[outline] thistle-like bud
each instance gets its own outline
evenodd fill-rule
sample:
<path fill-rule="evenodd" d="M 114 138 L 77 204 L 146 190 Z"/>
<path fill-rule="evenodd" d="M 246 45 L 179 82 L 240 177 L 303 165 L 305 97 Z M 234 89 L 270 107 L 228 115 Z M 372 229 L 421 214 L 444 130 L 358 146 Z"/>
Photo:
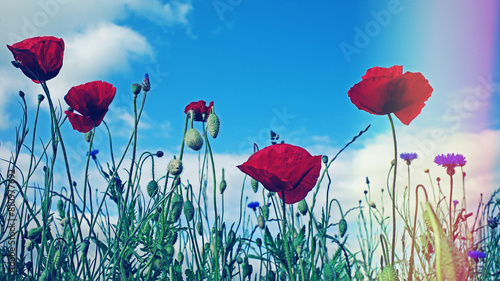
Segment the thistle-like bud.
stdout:
<path fill-rule="evenodd" d="M 132 92 L 134 95 L 138 95 L 141 91 L 142 90 L 142 86 L 139 84 L 135 83 L 133 84 L 132 85 Z"/>
<path fill-rule="evenodd" d="M 335 280 L 335 273 L 333 267 L 328 263 L 326 263 L 323 268 L 323 274 L 324 280 Z"/>
<path fill-rule="evenodd" d="M 152 180 L 148 183 L 147 188 L 147 192 L 150 197 L 154 197 L 157 193 L 158 189 L 158 183 L 154 180 Z"/>
<path fill-rule="evenodd" d="M 385 266 L 381 274 L 381 276 L 380 280 L 389 281 L 394 281 L 399 280 L 396 270 L 390 265 L 386 265 L 388 266 Z"/>
<path fill-rule="evenodd" d="M 259 228 L 264 229 L 265 227 L 265 220 L 263 216 L 261 215 L 259 215 L 257 219 L 258 219 L 258 224 Z"/>
<path fill-rule="evenodd" d="M 175 176 L 179 175 L 182 173 L 183 169 L 182 161 L 180 159 L 176 159 L 174 155 L 174 159 L 169 162 L 168 169 L 169 173 Z"/>
<path fill-rule="evenodd" d="M 142 89 L 144 92 L 148 92 L 151 88 L 150 80 L 149 79 L 149 75 L 147 74 L 145 74 L 145 77 L 142 84 Z"/>
<path fill-rule="evenodd" d="M 306 215 L 308 210 L 308 207 L 306 202 L 304 198 L 303 200 L 299 201 L 298 206 L 297 206 L 299 211 L 302 215 Z"/>
<path fill-rule="evenodd" d="M 253 189 L 254 193 L 257 193 L 258 189 L 259 182 L 256 180 L 252 178 L 250 184 L 251 182 L 252 191 Z"/>
<path fill-rule="evenodd" d="M 203 138 L 201 134 L 197 129 L 191 128 L 186 132 L 185 137 L 185 144 L 192 149 L 196 151 L 200 150 L 202 148 L 203 144 Z"/>
<path fill-rule="evenodd" d="M 190 200 L 188 200 L 184 202 L 184 206 L 183 207 L 184 211 L 184 215 L 185 215 L 187 221 L 191 221 L 193 219 L 195 210 L 193 204 Z"/>
<path fill-rule="evenodd" d="M 209 133 L 211 137 L 215 139 L 218 135 L 220 128 L 220 122 L 219 118 L 215 113 L 211 113 L 208 117 L 207 122 L 207 128 Z"/>
<path fill-rule="evenodd" d="M 339 222 L 339 229 L 340 237 L 343 237 L 345 234 L 347 230 L 347 223 L 345 219 L 343 217 Z"/>

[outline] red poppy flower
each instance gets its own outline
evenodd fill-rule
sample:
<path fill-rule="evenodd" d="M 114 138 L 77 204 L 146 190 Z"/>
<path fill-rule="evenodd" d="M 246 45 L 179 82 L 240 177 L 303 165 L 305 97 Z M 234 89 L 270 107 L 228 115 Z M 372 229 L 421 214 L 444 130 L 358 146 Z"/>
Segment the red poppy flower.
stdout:
<path fill-rule="evenodd" d="M 101 81 L 94 81 L 88 83 L 73 87 L 68 92 L 64 99 L 70 107 L 81 114 L 80 115 L 70 111 L 65 111 L 72 126 L 76 130 L 80 132 L 85 133 L 89 131 L 95 127 L 99 126 L 108 110 L 110 104 L 114 98 L 117 89 L 111 84 Z"/>
<path fill-rule="evenodd" d="M 304 149 L 300 147 L 287 144 L 276 144 L 265 148 L 257 152 L 250 157 L 247 162 L 237 166 L 240 170 L 261 183 L 264 187 L 270 191 L 277 192 L 283 200 L 281 192 L 284 191 L 285 195 L 285 203 L 292 204 L 300 201 L 305 198 L 308 192 L 312 190 L 316 183 L 321 169 L 321 160 L 322 156 L 312 156 Z"/>
<path fill-rule="evenodd" d="M 7 45 L 8 48 L 12 53 L 16 61 L 20 62 L 22 66 L 21 69 L 25 75 L 37 83 L 40 81 L 46 81 L 55 77 L 59 72 L 62 66 L 64 47 L 64 40 L 49 36 L 26 39 L 11 46 Z"/>
<path fill-rule="evenodd" d="M 392 113 L 404 124 L 409 125 L 411 121 L 419 115 L 427 100 L 431 95 L 433 90 L 424 76 L 420 73 L 407 72 L 403 74 L 402 70 L 402 66 L 395 66 L 388 68 L 376 67 L 369 69 L 362 78 L 362 81 L 354 85 L 348 92 L 350 99 L 358 108 L 366 111 L 372 114 L 381 115 Z"/>
<path fill-rule="evenodd" d="M 201 100 L 197 102 L 192 102 L 185 107 L 185 111 L 184 111 L 187 115 L 190 110 L 193 110 L 194 121 L 201 121 L 205 122 L 207 119 L 212 107 L 213 107 L 214 103 L 215 102 L 211 101 L 208 107 L 206 106 L 206 102 L 202 100 Z"/>

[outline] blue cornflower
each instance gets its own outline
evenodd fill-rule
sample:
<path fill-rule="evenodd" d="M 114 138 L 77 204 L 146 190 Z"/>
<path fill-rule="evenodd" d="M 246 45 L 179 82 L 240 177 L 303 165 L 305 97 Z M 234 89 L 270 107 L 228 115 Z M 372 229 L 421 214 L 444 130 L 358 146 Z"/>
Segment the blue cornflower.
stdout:
<path fill-rule="evenodd" d="M 418 157 L 416 153 L 401 153 L 400 156 L 400 158 L 406 161 L 407 165 L 410 165 L 412 160 L 417 159 L 417 157 Z"/>
<path fill-rule="evenodd" d="M 480 251 L 476 251 L 470 250 L 468 252 L 469 257 L 474 258 L 486 258 L 486 254 Z"/>
<path fill-rule="evenodd" d="M 499 220 L 498 217 L 492 217 L 487 220 L 488 225 L 491 229 L 495 229 L 498 225 L 499 224 Z"/>
<path fill-rule="evenodd" d="M 96 150 L 92 150 L 90 153 L 90 156 L 95 157 L 99 152 L 99 151 L 97 148 Z M 86 156 L 88 156 L 89 154 L 88 150 L 86 153 Z"/>
<path fill-rule="evenodd" d="M 255 211 L 257 207 L 258 208 L 260 206 L 259 202 L 249 202 L 247 206 Z"/>
<path fill-rule="evenodd" d="M 466 163 L 465 157 L 461 154 L 449 153 L 446 155 L 442 154 L 435 157 L 434 162 L 439 165 L 447 168 L 447 174 L 451 176 L 455 173 L 455 172 L 454 168 L 458 166 L 463 167 Z"/>

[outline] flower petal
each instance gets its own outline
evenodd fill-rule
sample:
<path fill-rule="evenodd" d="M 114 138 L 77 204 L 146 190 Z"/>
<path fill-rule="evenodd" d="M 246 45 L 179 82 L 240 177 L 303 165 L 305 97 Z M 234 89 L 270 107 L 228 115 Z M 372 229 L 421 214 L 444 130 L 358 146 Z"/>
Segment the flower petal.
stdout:
<path fill-rule="evenodd" d="M 94 121 L 90 117 L 86 116 L 79 115 L 69 111 L 64 111 L 67 116 L 74 130 L 76 130 L 82 133 L 86 133 L 94 128 Z"/>

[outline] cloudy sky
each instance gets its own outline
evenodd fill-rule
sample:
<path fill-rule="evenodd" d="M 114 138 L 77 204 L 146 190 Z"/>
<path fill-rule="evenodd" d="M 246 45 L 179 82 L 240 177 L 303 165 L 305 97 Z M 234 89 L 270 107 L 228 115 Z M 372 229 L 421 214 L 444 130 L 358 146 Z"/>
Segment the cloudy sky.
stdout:
<path fill-rule="evenodd" d="M 117 0 L 104 1 L 44 0 L 35 1 L 0 2 L 0 46 L 9 45 L 29 37 L 48 35 L 63 38 L 66 46 L 63 67 L 59 75 L 47 82 L 52 94 L 66 108 L 63 97 L 72 86 L 101 79 L 115 85 L 118 93 L 104 120 L 110 125 L 118 155 L 132 130 L 133 122 L 131 84 L 141 82 L 146 72 L 151 76 L 152 90 L 148 96 L 140 126 L 139 151 L 165 150 L 166 155 L 155 168 L 162 174 L 168 162 L 179 150 L 184 124 L 184 107 L 193 100 L 213 101 L 222 124 L 219 137 L 212 141 L 218 177 L 224 167 L 229 184 L 226 197 L 238 196 L 243 176 L 235 167 L 248 159 L 255 142 L 261 148 L 269 145 L 269 130 L 275 130 L 286 143 L 302 146 L 315 155 L 327 155 L 331 157 L 361 130 L 371 124 L 370 130 L 345 151 L 331 167 L 332 181 L 330 196 L 338 199 L 346 210 L 356 205 L 363 196 L 366 176 L 370 178 L 374 198 L 379 198 L 377 192 L 386 187 L 386 177 L 393 156 L 392 139 L 387 118 L 360 111 L 350 101 L 346 93 L 370 67 L 403 65 L 404 71 L 421 72 L 435 90 L 420 115 L 408 127 L 395 120 L 399 152 L 416 152 L 419 158 L 412 164 L 412 187 L 430 182 L 424 168 L 430 168 L 432 176 L 446 178 L 445 170 L 432 163 L 434 156 L 443 153 L 463 153 L 466 158 L 466 188 L 469 210 L 474 209 L 481 192 L 487 198 L 500 184 L 499 151 L 500 134 L 499 95 L 500 75 L 498 51 L 498 4 L 493 0 L 477 2 L 444 0 L 440 1 L 320 1 L 306 4 L 300 1 L 260 1 L 226 0 L 203 1 Z M 7 160 L 14 145 L 14 133 L 21 113 L 18 91 L 23 90 L 27 95 L 30 118 L 34 115 L 36 96 L 43 90 L 11 66 L 12 54 L 4 47 L 0 52 L 0 156 Z M 82 164 L 88 148 L 81 135 L 66 122 L 62 130 L 75 167 Z M 100 152 L 101 163 L 109 160 L 106 130 L 98 127 L 95 146 Z M 184 178 L 196 182 L 197 154 L 187 153 Z M 47 136 L 49 118 L 46 106 L 41 114 L 40 136 Z M 406 184 L 406 168 L 400 169 L 398 187 L 401 191 Z M 462 199 L 461 184 L 454 199 Z M 250 200 L 259 198 L 247 189 Z M 0 172 L 5 173 L 5 166 L 1 166 Z"/>

